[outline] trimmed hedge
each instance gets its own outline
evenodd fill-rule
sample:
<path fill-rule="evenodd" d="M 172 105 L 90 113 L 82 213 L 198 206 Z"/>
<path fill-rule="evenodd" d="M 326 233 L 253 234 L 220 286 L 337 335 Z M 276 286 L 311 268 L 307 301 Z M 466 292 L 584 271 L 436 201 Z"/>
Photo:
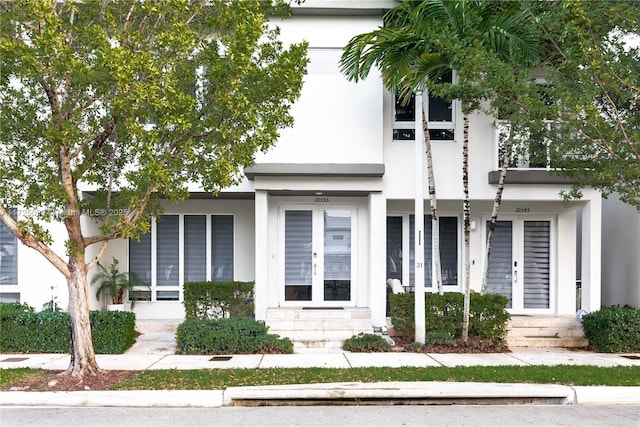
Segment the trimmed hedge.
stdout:
<path fill-rule="evenodd" d="M 204 282 L 188 282 L 184 284 L 184 300 L 185 314 L 187 319 L 243 318 L 254 318 L 254 307 L 253 302 L 255 282 Z"/>
<path fill-rule="evenodd" d="M 177 348 L 175 353 L 192 355 L 203 354 L 250 354 L 269 353 L 274 354 L 293 353 L 293 343 L 287 338 L 282 338 L 277 335 L 267 333 L 268 327 L 262 322 L 249 319 L 224 319 L 187 319 L 178 326 L 176 334 Z"/>
<path fill-rule="evenodd" d="M 607 352 L 640 352 L 640 309 L 627 306 L 624 307 L 614 306 L 602 307 L 600 310 L 589 313 L 583 316 L 583 325 L 584 333 L 590 344 L 596 347 L 598 351 Z"/>
<path fill-rule="evenodd" d="M 0 352 L 39 353 L 70 353 L 70 320 L 68 312 L 47 310 L 36 312 L 26 304 L 12 303 L 0 303 Z M 121 354 L 134 344 L 136 338 L 135 325 L 135 314 L 130 312 L 90 311 L 90 318 L 94 351 L 98 354 Z"/>
<path fill-rule="evenodd" d="M 507 325 L 510 315 L 505 309 L 508 302 L 507 298 L 501 295 L 472 293 L 470 303 L 469 335 L 491 340 L 500 340 L 505 338 L 507 331 Z M 449 292 L 442 295 L 435 293 L 425 293 L 425 306 L 426 332 L 436 332 L 447 333 L 454 337 L 461 337 L 464 303 L 464 295 L 456 292 Z M 415 302 L 413 293 L 390 295 L 390 311 L 392 324 L 396 330 L 410 336 L 415 335 Z"/>

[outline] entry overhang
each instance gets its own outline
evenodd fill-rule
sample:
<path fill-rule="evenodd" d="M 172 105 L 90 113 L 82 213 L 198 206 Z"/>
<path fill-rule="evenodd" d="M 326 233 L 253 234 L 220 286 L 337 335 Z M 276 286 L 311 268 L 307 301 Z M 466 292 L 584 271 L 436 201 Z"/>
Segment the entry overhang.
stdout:
<path fill-rule="evenodd" d="M 289 176 L 338 177 L 375 177 L 380 178 L 384 175 L 385 169 L 385 164 L 343 163 L 306 163 L 302 164 L 286 163 L 261 163 L 244 169 L 244 172 L 248 179 L 254 180 L 256 176 L 273 176 L 282 177 Z"/>

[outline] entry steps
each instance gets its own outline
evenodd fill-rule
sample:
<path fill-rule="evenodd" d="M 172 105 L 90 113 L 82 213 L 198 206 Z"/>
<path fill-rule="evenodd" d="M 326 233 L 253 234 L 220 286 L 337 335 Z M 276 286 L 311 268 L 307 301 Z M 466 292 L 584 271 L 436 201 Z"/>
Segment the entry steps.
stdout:
<path fill-rule="evenodd" d="M 321 308 L 309 307 L 307 308 L 268 308 L 266 315 L 266 324 L 269 328 L 269 333 L 290 338 L 294 345 L 294 351 L 307 350 L 323 350 L 328 351 L 341 349 L 343 342 L 347 339 L 360 333 L 372 333 L 372 324 L 370 308 Z"/>
<path fill-rule="evenodd" d="M 551 316 L 529 315 L 512 315 L 508 326 L 507 343 L 508 347 L 568 348 L 587 347 L 589 342 L 584 336 L 582 323 L 573 316 Z"/>

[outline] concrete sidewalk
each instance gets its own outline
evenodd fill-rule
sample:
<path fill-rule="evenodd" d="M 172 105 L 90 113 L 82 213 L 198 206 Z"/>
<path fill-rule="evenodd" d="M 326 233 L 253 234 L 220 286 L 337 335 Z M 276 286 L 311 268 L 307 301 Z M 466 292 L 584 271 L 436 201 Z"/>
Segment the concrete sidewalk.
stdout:
<path fill-rule="evenodd" d="M 225 390 L 125 391 L 27 392 L 22 391 L 0 392 L 0 406 L 125 406 L 158 407 L 213 407 L 229 405 L 256 405 L 295 404 L 299 405 L 336 404 L 519 404 L 627 404 L 640 405 L 640 387 L 583 387 L 536 384 L 521 384 L 430 382 L 390 382 L 386 383 L 344 383 L 249 387 L 232 387 Z M 375 367 L 407 367 L 530 365 L 591 365 L 607 367 L 616 366 L 640 366 L 639 355 L 605 354 L 579 351 L 559 350 L 551 351 L 525 349 L 511 353 L 487 354 L 354 353 L 342 352 L 318 354 L 195 356 L 160 354 L 97 355 L 97 361 L 103 369 L 122 370 L 266 368 L 282 367 L 287 368 L 323 367 L 330 368 Z M 68 366 L 70 356 L 65 354 L 0 354 L 0 368 L 15 368 L 24 367 L 63 371 Z"/>
<path fill-rule="evenodd" d="M 75 406 L 123 406 L 206 407 L 228 405 L 301 404 L 408 403 L 436 404 L 486 403 L 625 404 L 640 405 L 640 387 L 582 387 L 536 384 L 519 384 L 431 382 L 391 382 L 387 383 L 345 383 L 252 387 L 234 387 L 224 390 L 190 391 L 146 391 L 0 392 L 0 405 Z M 640 366 L 640 354 L 610 354 L 562 349 L 515 348 L 511 353 L 483 354 L 430 354 L 396 352 L 382 353 L 354 353 L 336 350 L 332 352 L 313 352 L 279 355 L 188 356 L 175 354 L 175 328 L 178 322 L 148 321 L 137 324 L 140 334 L 135 345 L 123 355 L 97 355 L 97 362 L 105 370 L 143 370 L 176 369 L 180 370 L 245 368 L 250 369 L 323 367 L 328 368 L 383 367 L 416 367 L 568 365 L 589 365 L 605 367 L 622 366 Z M 70 356 L 66 354 L 0 354 L 0 369 L 13 368 L 33 368 L 61 371 L 68 367 Z"/>

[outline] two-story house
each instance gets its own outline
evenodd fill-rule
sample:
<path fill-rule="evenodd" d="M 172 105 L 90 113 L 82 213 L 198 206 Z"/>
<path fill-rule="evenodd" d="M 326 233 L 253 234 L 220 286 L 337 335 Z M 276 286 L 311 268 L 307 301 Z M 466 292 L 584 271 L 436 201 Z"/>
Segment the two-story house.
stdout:
<path fill-rule="evenodd" d="M 103 259 L 115 258 L 150 284 L 150 301 L 139 301 L 134 308 L 138 318 L 183 319 L 183 283 L 202 280 L 255 280 L 255 317 L 266 322 L 272 332 L 292 337 L 298 346 L 330 347 L 358 332 L 370 332 L 386 325 L 387 279 L 398 279 L 407 290 L 414 286 L 414 240 L 416 180 L 414 104 L 402 107 L 384 87 L 377 73 L 356 84 L 347 81 L 337 67 L 343 48 L 351 37 L 382 26 L 382 12 L 396 3 L 384 0 L 311 0 L 296 8 L 293 18 L 277 23 L 284 43 L 308 40 L 310 60 L 301 97 L 294 107 L 295 127 L 283 131 L 274 149 L 257 157 L 255 165 L 245 170 L 246 179 L 238 186 L 225 189 L 216 198 L 193 186 L 189 200 L 174 204 L 163 203 L 164 213 L 153 221 L 150 233 L 137 240 L 112 240 Z M 563 201 L 558 194 L 570 184 L 550 170 L 547 163 L 533 163 L 523 154 L 508 175 L 494 244 L 490 291 L 508 295 L 511 314 L 574 316 L 577 308 L 593 311 L 601 306 L 601 242 L 602 203 L 600 193 L 587 189 L 582 200 Z M 445 291 L 462 292 L 462 116 L 459 103 L 448 103 L 425 94 L 424 99 L 431 134 L 440 219 L 442 272 Z M 488 222 L 496 191 L 499 166 L 498 128 L 495 119 L 479 113 L 470 116 L 471 287 L 480 290 Z M 39 254 L 19 244 L 0 227 L 2 242 L 0 291 L 4 300 L 19 299 L 38 308 L 53 296 L 66 306 L 66 282 Z M 431 250 L 425 245 L 426 290 L 432 292 Z M 61 252 L 64 232 L 61 225 L 52 225 L 51 231 Z M 425 216 L 425 239 L 429 241 L 431 221 Z M 428 193 L 424 184 L 423 203 L 428 214 Z M 98 227 L 89 217 L 84 226 Z M 98 309 L 103 301 L 92 300 L 92 306 Z"/>

